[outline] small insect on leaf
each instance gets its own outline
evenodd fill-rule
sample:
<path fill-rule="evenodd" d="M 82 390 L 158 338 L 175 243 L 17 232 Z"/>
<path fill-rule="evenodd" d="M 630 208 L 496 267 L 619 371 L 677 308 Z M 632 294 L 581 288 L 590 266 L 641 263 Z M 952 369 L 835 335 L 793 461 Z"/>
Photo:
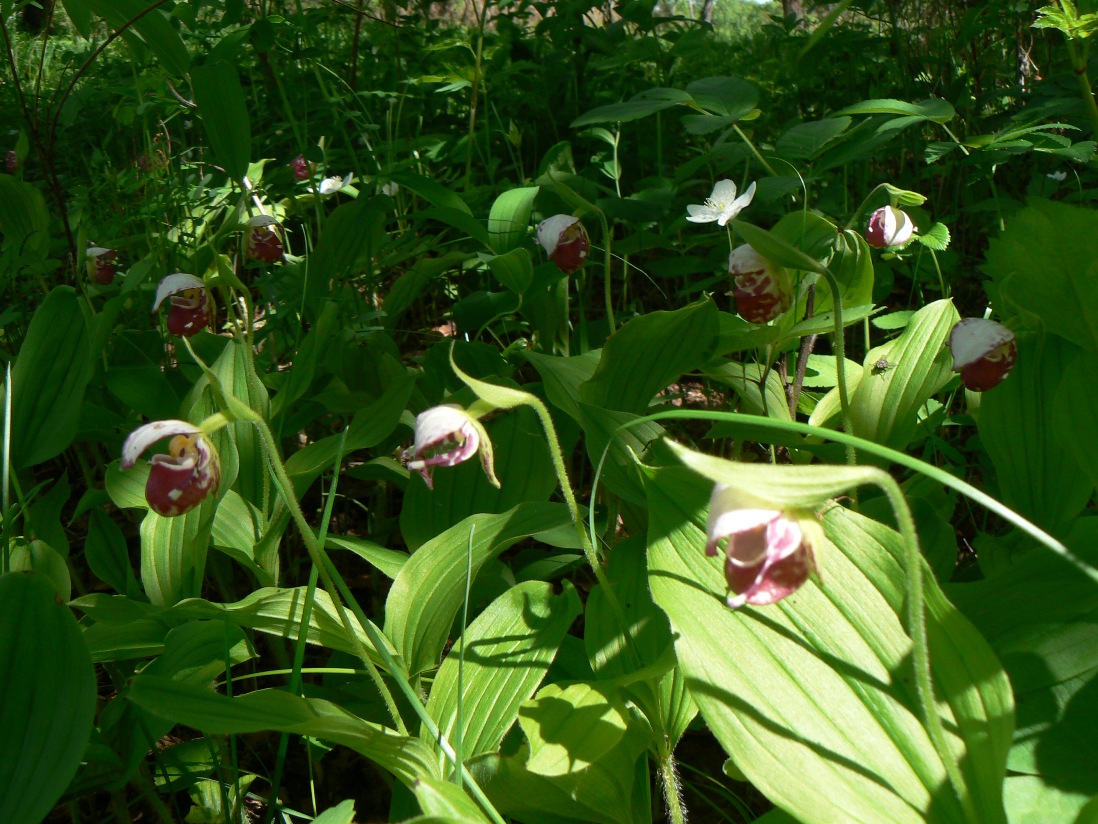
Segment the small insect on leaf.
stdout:
<path fill-rule="evenodd" d="M 896 366 L 885 358 L 879 358 L 871 369 L 872 375 L 878 375 L 882 374 L 888 370 Z"/>

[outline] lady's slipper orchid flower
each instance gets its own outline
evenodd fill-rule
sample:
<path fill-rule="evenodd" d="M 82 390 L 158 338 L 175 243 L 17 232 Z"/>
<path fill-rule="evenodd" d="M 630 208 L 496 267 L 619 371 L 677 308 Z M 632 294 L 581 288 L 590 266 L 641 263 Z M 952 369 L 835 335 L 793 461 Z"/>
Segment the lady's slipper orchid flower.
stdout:
<path fill-rule="evenodd" d="M 170 306 L 166 324 L 172 334 L 182 337 L 191 337 L 209 325 L 211 312 L 204 282 L 193 275 L 182 273 L 176 273 L 163 278 L 158 286 L 152 312 L 156 312 L 165 299 L 170 298 Z"/>
<path fill-rule="evenodd" d="M 892 206 L 886 206 L 878 209 L 871 215 L 865 235 L 867 243 L 874 248 L 887 248 L 904 244 L 912 237 L 915 229 L 914 223 L 906 213 L 899 209 Z"/>
<path fill-rule="evenodd" d="M 284 253 L 281 236 L 282 226 L 275 218 L 267 215 L 257 215 L 247 221 L 247 247 L 249 255 L 254 259 L 262 263 L 276 263 L 283 261 Z"/>
<path fill-rule="evenodd" d="M 797 520 L 780 511 L 739 506 L 743 501 L 739 492 L 723 484 L 717 484 L 712 493 L 706 531 L 707 535 L 706 554 L 716 556 L 721 541 L 725 541 L 725 574 L 730 592 L 726 600 L 728 607 L 735 609 L 747 604 L 760 605 L 772 604 L 796 591 L 816 569 L 813 552 Z"/>
<path fill-rule="evenodd" d="M 14 150 L 9 150 L 6 153 L 4 166 L 6 173 L 13 175 L 18 171 L 18 156 Z"/>
<path fill-rule="evenodd" d="M 954 361 L 953 370 L 960 372 L 962 382 L 967 389 L 977 392 L 985 391 L 998 385 L 1008 376 L 1015 363 L 1017 351 L 1013 332 L 997 322 L 980 318 L 965 318 L 958 322 L 951 331 L 949 345 Z"/>
<path fill-rule="evenodd" d="M 479 450 L 486 474 L 491 482 L 498 487 L 499 483 L 495 476 L 490 442 L 486 432 L 479 422 L 459 407 L 451 405 L 442 405 L 428 409 L 417 416 L 415 423 L 414 446 L 403 453 L 402 460 L 410 470 L 419 472 L 429 488 L 433 488 L 431 473 L 435 466 L 455 466 L 473 457 Z"/>
<path fill-rule="evenodd" d="M 788 272 L 781 266 L 763 257 L 750 245 L 744 244 L 732 251 L 729 258 L 729 271 L 733 278 L 733 295 L 738 313 L 747 321 L 758 324 L 766 323 L 778 317 L 791 307 L 793 300 L 793 284 Z"/>
<path fill-rule="evenodd" d="M 174 517 L 188 512 L 217 491 L 221 474 L 219 458 L 214 446 L 194 424 L 178 420 L 165 420 L 147 424 L 132 432 L 124 443 L 121 467 L 127 469 L 133 467 L 140 456 L 153 444 L 171 436 L 167 454 L 155 454 L 150 458 L 151 469 L 146 485 L 146 500 L 152 510 L 165 517 Z"/>
<path fill-rule="evenodd" d="M 549 257 L 564 274 L 571 274 L 581 268 L 587 256 L 590 244 L 589 237 L 585 228 L 578 218 L 562 214 L 558 214 L 544 220 L 538 225 L 536 232 L 538 242 Z"/>
<path fill-rule="evenodd" d="M 321 195 L 329 195 L 337 192 L 350 185 L 352 179 L 353 173 L 348 173 L 344 178 L 334 177 L 328 177 L 321 181 L 319 185 L 318 190 Z"/>
<path fill-rule="evenodd" d="M 100 285 L 108 285 L 112 283 L 116 274 L 116 268 L 117 252 L 112 249 L 95 246 L 86 249 L 86 267 L 89 277 L 96 283 Z"/>
<path fill-rule="evenodd" d="M 687 221 L 698 223 L 707 223 L 716 221 L 722 228 L 752 202 L 756 186 L 753 181 L 741 196 L 737 197 L 737 186 L 732 180 L 726 179 L 716 182 L 711 194 L 702 205 L 691 204 L 687 206 L 688 215 Z"/>
<path fill-rule="evenodd" d="M 291 168 L 294 178 L 299 181 L 303 181 L 309 179 L 312 174 L 312 164 L 309 163 L 302 154 L 298 154 L 289 164 Z"/>

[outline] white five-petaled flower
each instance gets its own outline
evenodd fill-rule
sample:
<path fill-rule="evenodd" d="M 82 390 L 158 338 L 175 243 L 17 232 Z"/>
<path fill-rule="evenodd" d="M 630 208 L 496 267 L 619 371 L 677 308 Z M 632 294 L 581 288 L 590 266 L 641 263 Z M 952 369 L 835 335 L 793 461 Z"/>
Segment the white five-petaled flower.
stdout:
<path fill-rule="evenodd" d="M 353 173 L 348 173 L 344 178 L 334 177 L 330 177 L 326 178 L 320 182 L 318 189 L 321 195 L 327 195 L 335 193 L 348 186 L 351 182 Z"/>
<path fill-rule="evenodd" d="M 742 194 L 737 198 L 737 186 L 732 180 L 726 179 L 716 182 L 711 194 L 702 205 L 693 204 L 687 205 L 688 221 L 698 223 L 717 222 L 719 226 L 723 227 L 751 203 L 757 186 L 753 181 Z"/>

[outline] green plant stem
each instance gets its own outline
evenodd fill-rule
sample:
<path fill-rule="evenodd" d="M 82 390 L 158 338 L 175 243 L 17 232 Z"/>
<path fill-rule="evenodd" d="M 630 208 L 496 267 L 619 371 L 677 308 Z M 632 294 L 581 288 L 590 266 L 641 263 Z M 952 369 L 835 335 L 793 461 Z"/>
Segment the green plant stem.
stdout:
<path fill-rule="evenodd" d="M 388 709 L 400 734 L 409 735 L 390 691 L 354 629 L 341 597 L 346 599 L 373 647 L 420 719 L 424 728 L 437 743 L 445 755 L 462 774 L 467 790 L 495 824 L 506 824 L 459 758 L 448 740 L 427 712 L 422 700 L 404 674 L 404 669 L 389 651 L 382 635 L 360 610 L 342 578 L 338 574 L 308 523 L 293 490 L 293 486 L 280 456 L 270 427 L 261 416 L 244 403 L 222 391 L 216 377 L 191 348 L 189 339 L 184 338 L 187 347 L 210 381 L 218 400 L 224 403 L 225 416 L 230 420 L 243 420 L 255 425 L 263 441 L 268 460 L 286 505 L 319 572 L 324 586 L 330 597 L 357 656 L 364 662 Z"/>
<path fill-rule="evenodd" d="M 475 58 L 474 73 L 467 140 L 468 141 L 465 174 L 465 188 L 469 189 L 471 178 L 471 170 L 473 158 L 476 119 L 482 74 L 482 65 L 484 34 L 488 3 L 484 1 L 478 23 L 478 34 Z"/>
<path fill-rule="evenodd" d="M 859 219 L 861 215 L 868 207 L 870 203 L 879 191 L 886 188 L 886 184 L 882 183 L 872 189 L 857 208 L 843 228 L 843 231 L 852 229 L 855 223 Z"/>
<path fill-rule="evenodd" d="M 846 381 L 845 368 L 845 333 L 842 314 L 842 299 L 837 280 L 826 266 L 822 273 L 828 283 L 832 293 L 834 321 L 833 344 L 836 361 L 837 384 L 844 427 L 847 433 L 853 433 L 853 427 Z M 848 465 L 854 465 L 858 461 L 854 444 L 849 442 L 845 444 L 847 461 Z"/>
<path fill-rule="evenodd" d="M 733 128 L 740 138 L 745 142 L 756 158 L 771 176 L 776 176 L 776 172 L 766 159 L 762 155 L 754 144 L 740 128 L 737 124 L 733 124 Z"/>
<path fill-rule="evenodd" d="M 669 821 L 673 824 L 686 824 L 686 814 L 681 793 L 681 785 L 677 774 L 675 758 L 671 752 L 663 752 L 664 746 L 660 749 L 658 769 Z"/>
<path fill-rule="evenodd" d="M 604 213 L 600 210 L 598 214 L 603 234 L 604 258 L 604 293 L 609 331 L 609 335 L 613 335 L 616 327 L 613 310 L 612 275 L 612 252 L 611 247 L 612 239 L 609 225 Z"/>
<path fill-rule="evenodd" d="M 881 469 L 878 474 L 876 483 L 886 495 L 893 510 L 903 540 L 908 633 L 912 641 L 912 655 L 916 686 L 928 734 L 969 821 L 975 823 L 980 820 L 958 764 L 949 746 L 935 701 L 927 633 L 923 562 L 914 521 L 910 508 L 897 481 Z"/>
<path fill-rule="evenodd" d="M 1077 47 L 1074 40 L 1065 34 L 1065 40 L 1076 80 L 1093 133 L 1098 135 L 1098 105 L 1095 100 L 1087 69 L 1088 49 L 1085 41 Z"/>

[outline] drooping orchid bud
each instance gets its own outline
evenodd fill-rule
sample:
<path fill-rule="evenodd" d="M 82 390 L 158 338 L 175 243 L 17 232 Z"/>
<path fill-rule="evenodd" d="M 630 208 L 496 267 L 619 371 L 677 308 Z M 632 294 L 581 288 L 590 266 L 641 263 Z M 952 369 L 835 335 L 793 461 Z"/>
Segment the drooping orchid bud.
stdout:
<path fill-rule="evenodd" d="M 14 150 L 7 150 L 5 157 L 4 168 L 7 173 L 13 175 L 18 171 L 19 162 L 18 161 L 18 156 Z"/>
<path fill-rule="evenodd" d="M 431 474 L 434 467 L 440 466 L 449 467 L 462 463 L 480 452 L 483 465 L 489 481 L 498 487 L 499 482 L 495 475 L 490 441 L 482 424 L 459 407 L 451 405 L 441 405 L 426 410 L 418 415 L 415 422 L 414 445 L 403 453 L 402 460 L 408 469 L 419 472 L 429 488 L 433 488 Z"/>
<path fill-rule="evenodd" d="M 193 423 L 177 420 L 165 420 L 146 424 L 131 433 L 124 443 L 121 467 L 126 470 L 135 465 L 139 457 L 151 446 L 162 439 L 170 437 L 168 454 L 155 454 L 150 459 L 150 472 L 146 485 L 146 500 L 152 510 L 166 518 L 184 514 L 197 506 L 210 495 L 216 493 L 221 475 L 219 457 L 212 443 Z"/>
<path fill-rule="evenodd" d="M 578 218 L 562 214 L 558 214 L 544 220 L 538 226 L 536 231 L 537 239 L 547 255 L 564 274 L 571 274 L 581 268 L 587 256 L 590 244 L 589 237 L 585 228 Z"/>
<path fill-rule="evenodd" d="M 953 370 L 960 372 L 962 382 L 967 389 L 977 392 L 985 391 L 998 385 L 1008 376 L 1015 363 L 1017 351 L 1013 332 L 997 322 L 980 318 L 964 318 L 955 325 L 950 334 L 949 345 L 954 361 Z"/>
<path fill-rule="evenodd" d="M 729 258 L 729 272 L 733 277 L 733 295 L 738 313 L 747 321 L 758 324 L 766 323 L 778 317 L 791 307 L 793 300 L 793 284 L 788 272 L 781 266 L 763 257 L 750 245 L 744 244 L 732 251 Z"/>
<path fill-rule="evenodd" d="M 299 181 L 303 181 L 309 179 L 312 174 L 311 165 L 302 154 L 298 154 L 289 164 L 291 168 L 294 178 Z"/>
<path fill-rule="evenodd" d="M 267 215 L 258 215 L 248 220 L 247 225 L 247 247 L 249 255 L 254 259 L 263 263 L 276 263 L 283 261 L 284 253 L 281 236 L 282 226 L 275 218 Z"/>
<path fill-rule="evenodd" d="M 814 554 L 797 518 L 777 510 L 744 508 L 742 496 L 735 490 L 723 484 L 717 484 L 712 493 L 706 531 L 707 535 L 706 554 L 716 556 L 720 542 L 725 541 L 725 575 L 730 592 L 726 602 L 732 610 L 748 604 L 761 606 L 774 603 L 796 591 L 816 569 Z"/>
<path fill-rule="evenodd" d="M 170 298 L 170 306 L 166 324 L 172 334 L 182 337 L 191 337 L 210 324 L 210 306 L 204 283 L 201 279 L 189 274 L 176 273 L 163 278 L 158 286 L 152 312 L 156 312 L 165 299 Z"/>
<path fill-rule="evenodd" d="M 892 206 L 885 206 L 876 210 L 870 217 L 865 236 L 867 243 L 874 248 L 887 248 L 904 244 L 912 237 L 915 229 L 914 223 L 906 213 L 899 209 Z"/>
<path fill-rule="evenodd" d="M 752 202 L 757 186 L 753 181 L 738 198 L 736 184 L 731 180 L 725 179 L 716 183 L 709 197 L 702 205 L 692 204 L 687 206 L 688 215 L 687 220 L 691 222 L 702 223 L 717 222 L 722 228 Z"/>
<path fill-rule="evenodd" d="M 103 247 L 93 246 L 86 249 L 86 268 L 89 278 L 99 285 L 108 285 L 112 283 L 115 277 L 117 268 L 116 266 L 117 254 L 115 250 Z"/>

